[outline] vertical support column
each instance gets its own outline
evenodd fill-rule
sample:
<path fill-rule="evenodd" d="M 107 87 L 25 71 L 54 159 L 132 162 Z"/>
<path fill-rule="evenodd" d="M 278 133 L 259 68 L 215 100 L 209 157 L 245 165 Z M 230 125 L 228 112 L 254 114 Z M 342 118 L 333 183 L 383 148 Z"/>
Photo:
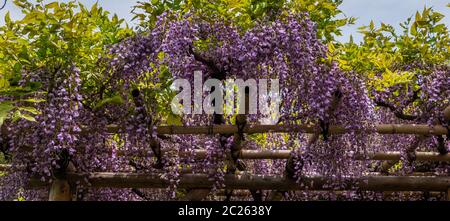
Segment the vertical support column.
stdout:
<path fill-rule="evenodd" d="M 204 57 L 200 54 L 195 52 L 192 46 L 189 47 L 189 52 L 193 55 L 195 60 L 202 63 L 209 68 L 209 71 L 211 71 L 211 78 L 218 79 L 222 84 L 226 77 L 226 73 L 222 67 L 216 65 L 215 62 Z M 199 201 L 203 199 L 210 193 L 211 189 L 190 189 L 184 198 L 184 200 Z M 216 125 L 225 124 L 225 120 L 223 114 L 219 114 L 214 112 L 213 117 L 213 124 Z M 220 134 L 220 139 L 219 141 L 222 148 L 224 147 L 227 136 Z M 211 87 L 211 94 L 216 90 L 220 90 L 220 88 Z M 213 100 L 211 105 L 215 107 L 217 101 Z"/>
<path fill-rule="evenodd" d="M 52 183 L 49 192 L 49 201 L 72 201 L 72 197 L 70 185 L 67 179 L 55 179 Z"/>
<path fill-rule="evenodd" d="M 56 163 L 59 165 L 59 168 L 53 170 L 53 181 L 50 187 L 49 194 L 49 201 L 72 201 L 72 193 L 72 189 L 68 177 L 68 173 L 76 172 L 75 167 L 70 160 L 70 155 L 68 149 L 62 149 L 58 154 L 58 159 Z"/>
<path fill-rule="evenodd" d="M 450 121 L 450 106 L 446 108 L 443 113 L 444 117 L 445 120 Z"/>
<path fill-rule="evenodd" d="M 447 190 L 447 201 L 450 201 L 450 186 Z"/>
<path fill-rule="evenodd" d="M 450 123 L 450 106 L 448 106 L 444 111 L 443 116 L 444 114 L 444 119 L 448 122 Z M 447 201 L 450 201 L 450 187 L 448 187 L 447 192 Z M 450 130 L 448 133 L 448 137 L 450 134 Z"/>

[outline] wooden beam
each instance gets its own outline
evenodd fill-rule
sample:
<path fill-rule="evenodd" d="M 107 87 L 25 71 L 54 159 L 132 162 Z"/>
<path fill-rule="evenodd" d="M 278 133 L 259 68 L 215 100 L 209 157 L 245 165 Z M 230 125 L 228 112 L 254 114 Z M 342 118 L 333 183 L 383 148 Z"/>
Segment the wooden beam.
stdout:
<path fill-rule="evenodd" d="M 241 150 L 239 158 L 242 159 L 288 159 L 290 155 L 291 150 Z M 361 153 L 356 154 L 355 157 L 356 160 L 396 160 L 396 161 L 400 160 L 400 152 L 368 152 L 367 158 Z M 416 161 L 450 161 L 450 154 L 441 155 L 436 152 L 416 152 Z M 194 150 L 195 155 L 195 159 L 200 160 L 206 158 L 206 150 L 202 149 Z M 192 154 L 189 152 L 181 152 L 179 157 L 186 157 Z M 147 156 L 145 153 L 141 156 Z"/>
<path fill-rule="evenodd" d="M 447 201 L 450 201 L 450 186 L 447 190 Z"/>
<path fill-rule="evenodd" d="M 450 154 L 440 155 L 439 153 L 435 152 L 416 152 L 416 160 L 414 161 L 440 161 L 444 162 L 446 161 L 450 161 Z M 400 152 L 369 152 L 368 155 L 368 159 L 373 160 L 400 160 Z M 358 158 L 360 159 L 365 158 L 360 153 L 357 157 Z"/>
<path fill-rule="evenodd" d="M 450 184 L 450 177 L 432 176 L 368 176 L 360 178 L 349 178 L 345 179 L 344 184 L 339 190 L 350 190 L 357 188 L 362 190 L 377 191 L 448 191 Z M 273 176 L 263 175 L 230 175 L 225 175 L 225 182 L 226 189 L 267 189 L 286 190 L 304 190 L 306 186 L 310 190 L 338 190 L 324 185 L 330 180 L 322 177 L 304 177 L 302 180 L 304 187 L 294 182 L 294 181 L 283 176 L 271 175 Z M 117 188 L 164 188 L 169 185 L 168 181 L 161 179 L 159 174 L 118 173 L 91 173 L 89 174 L 68 174 L 69 181 L 74 182 L 79 181 L 83 183 L 86 177 L 92 187 L 102 188 L 106 187 Z M 184 188 L 189 189 L 198 188 L 203 189 L 212 187 L 213 181 L 208 180 L 208 175 L 204 174 L 183 174 L 180 179 L 179 188 Z M 29 184 L 33 187 L 40 187 L 47 185 L 38 179 L 32 179 Z"/>
<path fill-rule="evenodd" d="M 380 134 L 405 134 L 428 135 L 443 135 L 447 134 L 447 128 L 440 125 L 431 126 L 423 124 L 381 124 L 376 126 L 374 131 L 366 130 L 368 131 L 360 130 L 356 132 L 362 132 L 369 133 L 376 132 Z M 209 126 L 159 126 L 156 130 L 159 135 L 189 134 L 233 134 L 238 132 L 237 126 L 233 125 L 213 125 Z M 320 128 L 317 126 L 301 125 L 247 125 L 243 130 L 244 133 L 289 133 L 293 132 L 310 133 L 314 134 L 320 132 Z M 352 131 L 340 126 L 330 126 L 329 131 L 330 134 L 344 134 Z M 106 129 L 112 133 L 116 133 L 120 130 L 118 126 L 110 125 Z"/>

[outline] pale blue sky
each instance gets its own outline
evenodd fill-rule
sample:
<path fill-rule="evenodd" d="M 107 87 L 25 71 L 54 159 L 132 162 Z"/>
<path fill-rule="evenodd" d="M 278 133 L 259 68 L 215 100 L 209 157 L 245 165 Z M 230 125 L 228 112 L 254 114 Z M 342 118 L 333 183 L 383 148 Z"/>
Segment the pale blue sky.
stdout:
<path fill-rule="evenodd" d="M 357 17 L 358 19 L 355 25 L 350 26 L 343 29 L 343 36 L 337 38 L 341 41 L 348 41 L 350 35 L 353 35 L 355 41 L 361 41 L 361 35 L 357 32 L 357 28 L 360 26 L 369 24 L 372 19 L 377 25 L 381 22 L 394 25 L 397 28 L 399 28 L 398 24 L 404 21 L 409 17 L 413 16 L 417 10 L 422 10 L 426 6 L 431 6 L 438 11 L 446 16 L 442 21 L 444 23 L 450 28 L 450 8 L 446 7 L 450 0 L 344 0 L 344 2 L 340 8 L 347 16 Z M 104 8 L 109 11 L 117 14 L 120 18 L 124 18 L 128 23 L 132 24 L 131 20 L 132 16 L 130 10 L 137 0 L 98 0 L 99 4 Z M 0 25 L 4 24 L 4 16 L 6 11 L 10 11 L 12 19 L 16 19 L 21 17 L 21 12 L 13 5 L 12 0 L 8 0 L 6 8 L 0 11 Z M 90 6 L 96 2 L 96 0 L 78 0 L 87 6 Z M 2 4 L 4 0 L 0 0 L 1 4 Z M 64 0 L 60 2 L 68 2 Z"/>

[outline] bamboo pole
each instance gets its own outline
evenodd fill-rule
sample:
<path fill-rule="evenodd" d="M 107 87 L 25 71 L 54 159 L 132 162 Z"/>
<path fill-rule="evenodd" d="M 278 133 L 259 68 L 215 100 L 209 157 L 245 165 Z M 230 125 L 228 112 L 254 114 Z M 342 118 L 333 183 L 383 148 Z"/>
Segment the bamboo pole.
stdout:
<path fill-rule="evenodd" d="M 420 124 L 381 124 L 376 126 L 374 131 L 367 130 L 367 131 L 362 130 L 354 131 L 359 133 L 363 132 L 370 133 L 375 132 L 381 134 L 405 134 L 428 135 L 447 135 L 447 128 L 439 125 L 432 126 Z M 195 135 L 204 134 L 233 134 L 238 132 L 237 126 L 233 125 L 213 125 L 209 126 L 157 126 L 156 132 L 161 135 L 174 135 L 191 134 Z M 247 125 L 243 130 L 244 133 L 288 133 L 292 132 L 311 133 L 313 134 L 321 131 L 318 127 L 303 125 Z M 330 134 L 340 134 L 349 133 L 353 131 L 339 126 L 330 126 L 329 131 Z M 111 125 L 107 127 L 107 131 L 113 133 L 119 132 L 119 127 L 117 126 Z"/>
<path fill-rule="evenodd" d="M 279 159 L 288 159 L 290 155 L 291 150 L 241 150 L 239 154 L 239 159 L 251 159 L 255 160 L 262 159 L 270 159 L 274 160 Z M 355 160 L 400 160 L 400 152 L 368 152 L 367 157 L 362 153 L 357 153 L 355 156 Z M 450 154 L 446 154 L 442 155 L 436 152 L 416 152 L 416 161 L 441 161 L 443 162 L 450 161 Z M 207 153 L 205 149 L 194 150 L 195 159 L 200 160 L 205 158 Z M 179 157 L 188 157 L 193 153 L 187 152 L 181 152 Z M 149 154 L 142 153 L 141 157 L 145 157 Z M 119 156 L 123 154 L 122 152 L 118 151 Z"/>
<path fill-rule="evenodd" d="M 274 176 L 260 175 L 233 175 L 229 174 L 225 176 L 224 184 L 226 189 L 261 189 L 266 190 L 270 189 L 283 190 L 313 190 L 354 190 L 356 187 L 362 190 L 377 191 L 448 191 L 450 184 L 450 177 L 430 176 L 425 177 L 417 176 L 371 176 L 359 178 L 347 178 L 339 189 L 323 185 L 331 180 L 321 177 L 304 177 L 302 180 L 303 186 L 298 184 L 294 181 L 283 176 L 273 175 Z M 168 181 L 161 179 L 159 174 L 116 173 L 92 173 L 88 174 L 69 174 L 68 176 L 70 181 L 79 181 L 83 183 L 85 177 L 90 183 L 91 187 L 104 188 L 104 187 L 117 188 L 164 188 L 169 185 Z M 180 177 L 179 188 L 212 188 L 213 182 L 208 179 L 208 175 L 204 174 L 185 174 Z M 33 187 L 41 187 L 46 184 L 37 179 L 32 179 L 29 184 Z"/>
<path fill-rule="evenodd" d="M 447 190 L 447 201 L 450 201 L 450 186 Z"/>
<path fill-rule="evenodd" d="M 413 172 L 413 173 L 409 175 L 420 176 L 432 176 L 437 175 L 433 172 Z M 180 174 L 184 174 L 191 173 L 194 171 L 190 168 L 181 168 L 179 171 Z M 366 175 L 375 176 L 379 176 L 384 175 L 384 174 L 376 172 L 371 172 L 366 174 Z M 134 169 L 133 171 L 129 171 L 132 172 L 136 172 Z M 10 165 L 5 165 L 8 166 Z"/>
<path fill-rule="evenodd" d="M 72 197 L 71 190 L 68 180 L 64 179 L 55 179 L 52 183 L 50 188 L 49 195 L 49 201 L 72 201 Z"/>

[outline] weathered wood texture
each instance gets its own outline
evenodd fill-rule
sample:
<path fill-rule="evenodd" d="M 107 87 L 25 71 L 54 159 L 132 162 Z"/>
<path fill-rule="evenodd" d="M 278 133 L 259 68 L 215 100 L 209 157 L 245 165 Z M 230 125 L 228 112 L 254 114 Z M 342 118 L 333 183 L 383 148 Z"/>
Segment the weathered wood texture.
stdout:
<path fill-rule="evenodd" d="M 360 178 L 347 178 L 339 188 L 334 188 L 326 186 L 328 179 L 321 177 L 305 177 L 302 182 L 303 186 L 296 183 L 294 181 L 283 176 L 253 175 L 225 175 L 225 185 L 227 189 L 260 189 L 283 190 L 301 190 L 308 187 L 308 190 L 350 190 L 355 188 L 359 188 L 363 190 L 382 191 L 439 191 L 446 192 L 450 187 L 450 177 L 436 176 L 368 176 Z M 160 174 L 117 173 L 91 173 L 89 174 L 68 174 L 68 178 L 70 182 L 74 182 L 79 181 L 83 183 L 85 177 L 90 183 L 91 187 L 134 188 L 164 188 L 168 186 L 168 182 L 160 178 Z M 183 174 L 180 179 L 179 188 L 193 189 L 198 188 L 203 189 L 212 187 L 213 182 L 209 180 L 207 174 Z M 31 187 L 41 187 L 47 185 L 37 180 L 32 179 L 30 182 Z"/>
<path fill-rule="evenodd" d="M 381 124 L 376 126 L 374 131 L 355 131 L 361 133 L 361 132 L 370 133 L 375 132 L 381 134 L 405 134 L 428 135 L 444 135 L 448 133 L 446 128 L 440 125 L 433 126 L 417 124 Z M 234 125 L 213 125 L 209 126 L 159 126 L 156 130 L 159 135 L 181 134 L 233 134 L 238 132 L 238 127 Z M 302 125 L 248 125 L 244 127 L 243 132 L 251 134 L 254 133 L 281 133 L 298 132 L 315 134 L 320 132 L 320 127 L 316 126 Z M 352 132 L 352 131 L 346 129 L 341 126 L 329 126 L 329 134 L 342 134 Z M 119 131 L 119 126 L 110 125 L 107 129 L 110 133 L 115 133 Z"/>

